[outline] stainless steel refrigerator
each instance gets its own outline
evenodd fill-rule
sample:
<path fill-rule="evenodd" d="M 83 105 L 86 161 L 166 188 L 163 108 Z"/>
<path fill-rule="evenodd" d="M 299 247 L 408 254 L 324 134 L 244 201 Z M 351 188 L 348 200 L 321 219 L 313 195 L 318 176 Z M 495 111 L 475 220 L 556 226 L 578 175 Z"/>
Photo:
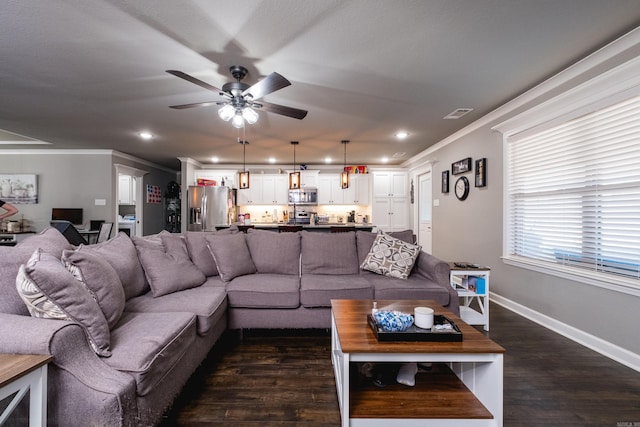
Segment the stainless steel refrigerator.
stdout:
<path fill-rule="evenodd" d="M 234 190 L 225 186 L 190 186 L 188 189 L 188 210 L 189 216 L 188 231 L 215 231 L 217 226 L 227 226 L 236 221 L 236 199 Z"/>

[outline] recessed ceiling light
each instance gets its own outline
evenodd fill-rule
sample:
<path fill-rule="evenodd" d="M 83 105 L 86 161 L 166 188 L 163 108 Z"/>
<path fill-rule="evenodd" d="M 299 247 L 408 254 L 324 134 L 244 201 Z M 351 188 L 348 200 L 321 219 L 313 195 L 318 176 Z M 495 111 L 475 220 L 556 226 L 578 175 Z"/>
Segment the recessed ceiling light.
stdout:
<path fill-rule="evenodd" d="M 406 131 L 399 131 L 395 133 L 395 137 L 398 139 L 402 140 L 407 138 L 409 135 L 410 134 Z"/>
<path fill-rule="evenodd" d="M 325 159 L 325 163 L 328 164 L 332 163 L 332 161 L 331 157 L 326 157 Z"/>
<path fill-rule="evenodd" d="M 444 119 L 458 119 L 469 113 L 474 110 L 471 108 L 458 108 L 443 118 Z"/>
<path fill-rule="evenodd" d="M 382 157 L 381 161 L 382 163 L 386 163 L 388 162 L 388 158 L 386 157 Z"/>
<path fill-rule="evenodd" d="M 217 156 L 213 156 L 211 159 L 211 160 L 213 163 L 217 163 L 219 162 L 219 158 Z"/>
<path fill-rule="evenodd" d="M 268 159 L 269 163 L 274 164 L 276 161 L 277 160 L 273 157 L 271 157 Z"/>
<path fill-rule="evenodd" d="M 154 137 L 153 136 L 150 132 L 146 131 L 142 131 L 138 134 L 141 139 L 146 140 L 150 140 Z"/>

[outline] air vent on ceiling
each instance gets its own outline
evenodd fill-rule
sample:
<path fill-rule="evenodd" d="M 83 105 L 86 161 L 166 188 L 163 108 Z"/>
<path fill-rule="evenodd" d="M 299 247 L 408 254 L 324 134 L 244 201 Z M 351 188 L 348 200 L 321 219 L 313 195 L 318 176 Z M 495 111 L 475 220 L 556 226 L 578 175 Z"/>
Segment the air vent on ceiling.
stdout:
<path fill-rule="evenodd" d="M 471 108 L 458 108 L 443 118 L 446 119 L 458 119 L 474 110 Z"/>
<path fill-rule="evenodd" d="M 392 155 L 392 158 L 401 158 L 405 156 L 406 154 L 406 152 L 397 152 Z"/>

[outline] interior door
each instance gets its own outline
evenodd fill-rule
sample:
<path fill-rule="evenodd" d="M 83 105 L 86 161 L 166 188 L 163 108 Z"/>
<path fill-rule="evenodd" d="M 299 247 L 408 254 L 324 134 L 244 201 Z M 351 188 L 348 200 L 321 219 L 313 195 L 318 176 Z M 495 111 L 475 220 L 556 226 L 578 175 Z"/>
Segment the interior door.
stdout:
<path fill-rule="evenodd" d="M 432 253 L 432 176 L 431 172 L 427 172 L 418 176 L 418 187 L 419 195 L 418 199 L 419 207 L 419 220 L 418 243 L 425 252 Z"/>

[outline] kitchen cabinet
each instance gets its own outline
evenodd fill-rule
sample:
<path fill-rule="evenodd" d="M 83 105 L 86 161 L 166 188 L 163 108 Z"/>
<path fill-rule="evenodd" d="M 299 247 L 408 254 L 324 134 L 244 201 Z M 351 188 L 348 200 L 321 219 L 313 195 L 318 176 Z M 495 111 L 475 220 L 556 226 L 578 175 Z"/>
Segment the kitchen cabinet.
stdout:
<path fill-rule="evenodd" d="M 262 183 L 262 195 L 261 199 L 263 204 L 284 205 L 288 203 L 288 175 L 278 174 L 276 175 L 261 175 Z"/>
<path fill-rule="evenodd" d="M 339 205 L 344 204 L 344 191 L 340 185 L 340 174 L 322 174 L 318 176 L 317 184 L 318 192 L 318 204 L 323 205 L 330 205 L 334 204 Z"/>
<path fill-rule="evenodd" d="M 376 227 L 386 232 L 399 231 L 410 229 L 409 218 L 409 202 L 408 197 L 382 197 L 374 199 L 372 206 L 372 220 Z"/>
<path fill-rule="evenodd" d="M 237 190 L 237 205 L 259 205 L 263 204 L 262 198 L 263 188 L 263 180 L 261 175 L 250 174 L 250 184 L 249 188 Z"/>
<path fill-rule="evenodd" d="M 401 171 L 395 171 L 391 172 L 373 172 L 373 197 L 408 197 L 408 173 Z"/>
<path fill-rule="evenodd" d="M 369 205 L 370 199 L 369 194 L 370 184 L 370 178 L 368 174 L 350 174 L 349 179 L 349 187 L 343 190 L 343 202 L 346 204 L 351 204 L 364 206 Z M 340 179 L 339 174 L 337 179 Z"/>
<path fill-rule="evenodd" d="M 136 182 L 134 177 L 129 175 L 119 175 L 118 186 L 118 204 L 127 205 L 135 205 L 136 201 L 135 186 L 136 188 L 135 182 Z"/>
<path fill-rule="evenodd" d="M 300 184 L 301 188 L 311 187 L 312 188 L 316 188 L 318 185 L 318 181 L 319 171 L 301 171 L 301 177 L 300 175 L 301 182 Z M 287 178 L 287 189 L 288 187 L 288 176 Z"/>
<path fill-rule="evenodd" d="M 386 232 L 407 230 L 411 228 L 409 221 L 408 173 L 403 171 L 391 171 L 387 172 L 373 172 L 373 188 L 372 221 L 376 226 Z"/>
<path fill-rule="evenodd" d="M 288 175 L 282 174 L 251 174 L 250 179 L 250 187 L 247 189 L 237 189 L 237 205 L 286 205 L 288 202 Z"/>

